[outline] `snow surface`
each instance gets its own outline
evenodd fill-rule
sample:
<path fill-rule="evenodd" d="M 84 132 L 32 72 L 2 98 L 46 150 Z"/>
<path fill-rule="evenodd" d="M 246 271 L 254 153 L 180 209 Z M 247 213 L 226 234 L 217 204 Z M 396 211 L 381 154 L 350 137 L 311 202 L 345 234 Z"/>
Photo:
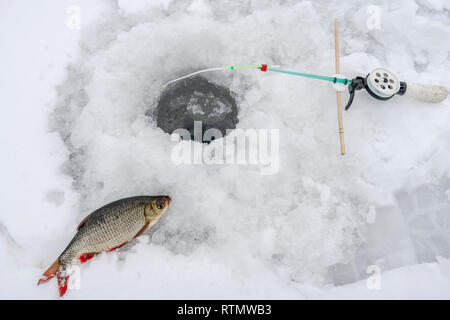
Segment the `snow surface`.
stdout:
<path fill-rule="evenodd" d="M 53 262 L 74 235 L 77 223 L 95 208 L 118 198 L 140 194 L 169 194 L 174 199 L 170 209 L 156 230 L 120 252 L 100 255 L 82 267 L 81 289 L 69 291 L 65 299 L 122 298 L 450 298 L 450 102 L 431 105 L 399 97 L 382 104 L 359 91 L 351 110 L 344 115 L 347 156 L 339 156 L 334 93 L 329 83 L 249 70 L 212 73 L 206 76 L 239 94 L 239 128 L 280 128 L 280 171 L 275 175 L 262 177 L 258 166 L 232 165 L 223 166 L 189 165 L 177 166 L 169 160 L 174 142 L 145 113 L 155 107 L 162 83 L 198 69 L 232 64 L 265 63 L 284 65 L 290 69 L 327 75 L 334 73 L 332 27 L 333 17 L 341 20 L 342 71 L 349 77 L 363 75 L 379 65 L 395 70 L 400 78 L 450 87 L 450 5 L 445 1 L 373 1 L 381 10 L 381 30 L 367 30 L 367 1 L 154 1 L 43 1 L 35 4 L 28 1 L 0 2 L 1 85 L 3 113 L 0 126 L 2 180 L 0 198 L 0 298 L 25 298 L 52 299 L 58 297 L 55 281 L 36 287 L 39 276 Z M 67 8 L 75 4 L 81 8 L 81 31 L 66 28 Z M 366 284 L 367 268 L 373 264 L 381 268 L 381 290 L 370 290 Z"/>

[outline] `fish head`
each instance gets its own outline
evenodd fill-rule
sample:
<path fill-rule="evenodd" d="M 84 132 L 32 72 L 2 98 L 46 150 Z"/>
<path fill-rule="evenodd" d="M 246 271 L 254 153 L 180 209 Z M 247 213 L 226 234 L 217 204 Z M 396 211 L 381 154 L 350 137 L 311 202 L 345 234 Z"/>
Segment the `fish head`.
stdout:
<path fill-rule="evenodd" d="M 163 215 L 167 210 L 172 200 L 170 196 L 154 196 L 145 206 L 145 216 L 151 220 L 156 219 Z"/>

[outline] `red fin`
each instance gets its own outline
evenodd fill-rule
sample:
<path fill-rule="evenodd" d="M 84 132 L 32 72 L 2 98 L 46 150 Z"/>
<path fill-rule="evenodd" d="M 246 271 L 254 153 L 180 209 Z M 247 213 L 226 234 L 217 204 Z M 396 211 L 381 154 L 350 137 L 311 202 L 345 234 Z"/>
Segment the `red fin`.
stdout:
<path fill-rule="evenodd" d="M 114 250 L 118 249 L 126 244 L 128 242 L 124 243 L 116 247 L 109 249 L 108 252 L 114 251 Z"/>
<path fill-rule="evenodd" d="M 134 237 L 133 239 L 134 239 L 141 235 L 142 234 L 149 228 L 150 222 L 146 222 L 144 226 L 141 229 Z"/>
<path fill-rule="evenodd" d="M 39 285 L 48 281 L 57 275 L 57 274 L 59 270 L 60 264 L 58 260 L 58 258 L 43 274 L 38 282 L 38 286 Z"/>
<path fill-rule="evenodd" d="M 89 219 L 90 215 L 87 216 L 81 221 L 77 227 L 77 231 L 78 230 L 85 224 L 88 219 Z"/>
<path fill-rule="evenodd" d="M 79 260 L 82 264 L 93 258 L 96 254 L 97 253 L 87 253 L 83 254 L 78 258 Z"/>
<path fill-rule="evenodd" d="M 60 297 L 64 296 L 65 292 L 66 293 L 68 285 L 69 276 L 60 276 L 58 273 L 57 275 L 58 284 L 58 288 L 60 296 Z"/>

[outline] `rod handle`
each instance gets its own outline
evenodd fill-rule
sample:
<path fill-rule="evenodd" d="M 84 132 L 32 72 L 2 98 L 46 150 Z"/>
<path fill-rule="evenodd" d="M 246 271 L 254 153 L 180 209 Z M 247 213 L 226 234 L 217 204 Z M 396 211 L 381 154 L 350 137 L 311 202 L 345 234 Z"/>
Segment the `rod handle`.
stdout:
<path fill-rule="evenodd" d="M 407 82 L 406 85 L 406 89 L 405 96 L 412 97 L 418 100 L 426 102 L 439 103 L 443 101 L 447 98 L 448 94 L 446 87 L 436 85 L 420 84 L 419 83 Z"/>

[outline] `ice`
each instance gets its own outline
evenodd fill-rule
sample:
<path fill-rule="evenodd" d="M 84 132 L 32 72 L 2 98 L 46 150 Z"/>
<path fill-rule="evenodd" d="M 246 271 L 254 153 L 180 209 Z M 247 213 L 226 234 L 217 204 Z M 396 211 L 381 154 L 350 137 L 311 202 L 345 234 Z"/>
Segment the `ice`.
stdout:
<path fill-rule="evenodd" d="M 202 107 L 199 103 L 198 105 L 198 101 L 194 101 L 190 100 L 187 107 L 187 110 L 193 114 L 196 115 L 201 114 L 199 115 L 204 115 L 205 113 L 202 109 Z"/>
<path fill-rule="evenodd" d="M 450 182 L 449 100 L 437 106 L 397 97 L 382 103 L 359 91 L 350 111 L 343 115 L 348 155 L 339 155 L 334 92 L 329 83 L 251 70 L 214 72 L 205 76 L 236 93 L 239 109 L 238 129 L 280 128 L 280 172 L 262 177 L 258 166 L 236 165 L 176 165 L 169 159 L 175 142 L 146 113 L 155 109 L 163 83 L 198 69 L 234 64 L 265 63 L 281 64 L 288 69 L 327 75 L 334 73 L 332 17 L 341 19 L 342 72 L 349 77 L 367 74 L 373 67 L 386 66 L 398 73 L 401 79 L 440 84 L 450 88 L 450 43 L 443 40 L 450 37 L 448 6 L 444 1 L 379 1 L 382 29 L 367 30 L 367 2 L 309 1 L 174 1 L 170 2 L 118 1 L 93 5 L 91 1 L 43 1 L 38 7 L 22 1 L 1 5 L 0 23 L 2 47 L 13 48 L 2 52 L 6 77 L 0 78 L 5 116 L 0 118 L 0 140 L 4 150 L 1 201 L 0 274 L 2 298 L 56 298 L 56 283 L 35 287 L 37 279 L 71 240 L 78 222 L 97 207 L 122 197 L 141 194 L 168 194 L 174 199 L 168 212 L 157 228 L 123 251 L 100 255 L 82 267 L 81 289 L 69 291 L 67 298 L 326 298 L 354 297 L 373 298 L 449 298 L 449 246 Z M 81 7 L 82 27 L 79 31 L 65 28 L 66 8 L 75 4 Z M 382 290 L 367 290 L 367 268 L 374 264 L 382 269 Z M 11 238 L 22 248 L 12 248 Z M 22 10 L 32 5 L 33 11 Z"/>

